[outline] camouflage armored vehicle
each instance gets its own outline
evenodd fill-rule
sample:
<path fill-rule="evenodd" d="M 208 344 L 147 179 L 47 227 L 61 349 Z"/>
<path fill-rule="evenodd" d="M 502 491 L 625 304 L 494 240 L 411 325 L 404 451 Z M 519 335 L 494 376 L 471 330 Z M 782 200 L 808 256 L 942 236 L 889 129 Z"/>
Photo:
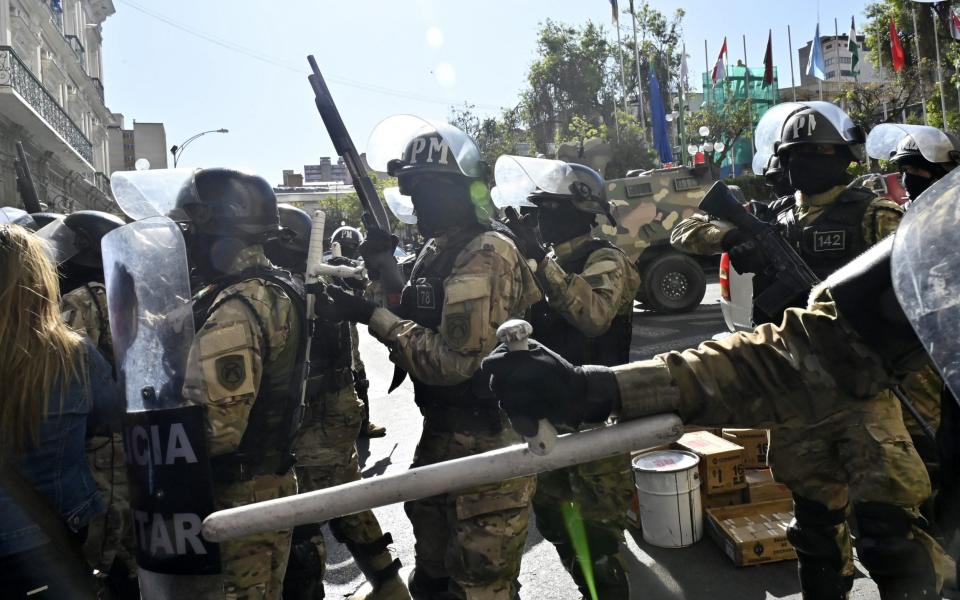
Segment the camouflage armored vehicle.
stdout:
<path fill-rule="evenodd" d="M 626 178 L 607 180 L 607 193 L 618 223 L 617 227 L 605 224 L 598 227 L 596 232 L 615 243 L 626 252 L 639 268 L 642 284 L 636 298 L 648 308 L 660 312 L 685 312 L 697 307 L 705 295 L 706 283 L 702 265 L 695 259 L 672 248 L 669 242 L 670 231 L 678 222 L 694 213 L 712 181 L 706 168 L 675 167 L 645 171 L 629 172 Z"/>

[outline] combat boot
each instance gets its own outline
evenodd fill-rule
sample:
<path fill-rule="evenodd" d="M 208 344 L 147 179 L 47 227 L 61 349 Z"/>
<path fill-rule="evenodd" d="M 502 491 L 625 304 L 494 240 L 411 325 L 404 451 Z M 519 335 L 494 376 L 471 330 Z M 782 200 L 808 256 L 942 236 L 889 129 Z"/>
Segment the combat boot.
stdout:
<path fill-rule="evenodd" d="M 382 535 L 379 539 L 369 543 L 358 543 L 348 538 L 342 530 L 340 521 L 336 520 L 331 523 L 331 529 L 335 537 L 347 546 L 358 567 L 369 583 L 369 590 L 362 588 L 350 598 L 354 600 L 410 600 L 410 594 L 398 573 L 401 566 L 399 559 L 393 559 L 388 549 L 388 545 L 392 542 L 392 536 L 388 533 Z"/>
<path fill-rule="evenodd" d="M 368 438 L 378 438 L 385 437 L 386 433 L 385 427 L 377 425 L 368 421 L 361 426 L 360 436 Z"/>
<path fill-rule="evenodd" d="M 370 586 L 364 586 L 356 593 L 350 597 L 350 600 L 411 600 L 411 595 L 398 572 L 394 571 L 389 575 L 379 580 L 379 582 L 370 581 Z M 395 563 L 399 566 L 399 560 Z M 365 589 L 369 587 L 373 589 Z"/>

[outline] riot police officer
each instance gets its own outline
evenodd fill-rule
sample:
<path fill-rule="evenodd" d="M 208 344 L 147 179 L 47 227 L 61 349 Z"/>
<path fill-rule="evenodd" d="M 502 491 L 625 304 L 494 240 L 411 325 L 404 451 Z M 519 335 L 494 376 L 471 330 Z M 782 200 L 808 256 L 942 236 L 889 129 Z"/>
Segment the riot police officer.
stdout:
<path fill-rule="evenodd" d="M 85 553 L 92 566 L 107 577 L 105 582 L 116 598 L 139 598 L 136 574 L 135 543 L 131 520 L 122 434 L 93 433 L 86 441 L 87 459 L 101 495 L 107 500 L 107 510 L 103 517 L 92 522 L 84 546 Z M 93 210 L 73 212 L 62 220 L 62 226 L 73 234 L 69 244 L 75 252 L 58 266 L 62 282 L 61 315 L 68 326 L 86 336 L 112 365 L 114 358 L 102 264 L 101 243 L 103 236 L 124 224 L 123 220 L 111 214 Z"/>
<path fill-rule="evenodd" d="M 889 160 L 895 164 L 902 174 L 902 183 L 911 201 L 915 200 L 929 187 L 956 167 L 960 159 L 960 141 L 953 135 L 936 128 L 928 126 L 893 123 L 884 123 L 871 130 L 866 143 L 868 156 L 880 160 Z"/>
<path fill-rule="evenodd" d="M 197 331 L 187 362 L 183 394 L 194 403 L 206 406 L 208 445 L 211 458 L 215 507 L 221 509 L 294 494 L 297 490 L 290 450 L 302 391 L 301 371 L 306 335 L 305 307 L 296 282 L 285 272 L 273 267 L 264 254 L 263 245 L 280 234 L 276 198 L 270 185 L 260 177 L 225 168 L 209 168 L 196 171 L 180 192 L 170 217 L 181 224 L 194 279 L 200 285 L 193 302 Z M 290 530 L 252 536 L 220 545 L 225 593 L 230 597 L 280 598 L 290 545 Z"/>
<path fill-rule="evenodd" d="M 357 395 L 363 404 L 363 422 L 360 429 L 360 436 L 374 438 L 384 437 L 386 433 L 385 427 L 370 422 L 369 392 L 369 382 L 359 350 L 359 334 L 355 323 L 351 323 L 353 366 L 354 384 Z M 331 257 L 331 264 L 344 264 L 355 267 L 358 263 L 359 248 L 364 240 L 362 233 L 356 228 L 344 225 L 334 231 L 330 238 L 331 248 L 335 242 L 340 247 L 340 257 Z M 355 279 L 336 282 L 342 286 L 361 293 L 365 287 L 365 282 Z"/>
<path fill-rule="evenodd" d="M 600 216 L 615 225 L 601 175 L 588 167 L 559 161 L 502 155 L 496 165 L 498 207 L 511 195 L 526 214 L 521 219 L 513 206 L 508 207 L 509 225 L 521 242 L 526 256 L 537 262 L 536 276 L 546 297 L 531 308 L 529 317 L 534 336 L 573 364 L 602 364 L 611 366 L 628 362 L 632 333 L 633 304 L 641 278 L 623 250 L 591 233 Z M 540 474 L 533 502 L 539 532 L 555 546 L 562 562 L 586 598 L 590 590 L 566 529 L 562 507 L 573 501 L 579 506 L 585 527 L 598 598 L 629 598 L 629 583 L 619 548 L 625 543 L 626 516 L 634 490 L 629 454 Z"/>
<path fill-rule="evenodd" d="M 463 132 L 447 124 L 401 115 L 382 122 L 374 131 L 366 148 L 370 166 L 397 176 L 400 188 L 385 190 L 385 198 L 396 216 L 407 223 L 415 220 L 420 233 L 430 240 L 421 252 L 396 313 L 343 292 L 332 292 L 336 304 L 323 309 L 329 318 L 345 318 L 369 324 L 370 333 L 391 348 L 391 359 L 411 376 L 424 423 L 413 466 L 420 466 L 502 447 L 520 441 L 476 377 L 481 358 L 496 344 L 496 327 L 512 317 L 519 317 L 540 297 L 532 274 L 509 236 L 494 229 L 493 209 L 485 179 L 486 167 L 474 142 Z M 476 597 L 506 599 L 516 597 L 533 480 L 527 477 L 409 502 L 405 506 L 416 536 L 416 567 L 409 583 L 414 598 Z M 385 242 L 383 232 L 368 230 L 368 238 L 361 250 L 368 265 L 372 263 L 366 252 L 393 253 L 397 239 Z"/>
<path fill-rule="evenodd" d="M 308 492 L 361 479 L 356 441 L 361 424 L 361 406 L 354 389 L 354 380 L 351 369 L 351 334 L 348 322 L 316 321 L 313 326 L 303 422 L 293 445 L 299 491 Z M 335 538 L 347 546 L 361 571 L 375 588 L 371 599 L 410 598 L 397 573 L 400 563 L 392 558 L 387 547 L 393 538 L 383 532 L 372 510 L 331 520 L 330 528 Z M 322 523 L 294 527 L 291 552 L 284 583 L 284 598 L 310 600 L 324 598 L 323 580 L 327 553 L 321 529 Z M 268 259 L 301 278 L 305 272 L 309 240 L 312 224 L 310 217 L 301 209 L 280 204 L 280 224 L 285 230 L 279 239 L 272 241 L 265 247 Z"/>

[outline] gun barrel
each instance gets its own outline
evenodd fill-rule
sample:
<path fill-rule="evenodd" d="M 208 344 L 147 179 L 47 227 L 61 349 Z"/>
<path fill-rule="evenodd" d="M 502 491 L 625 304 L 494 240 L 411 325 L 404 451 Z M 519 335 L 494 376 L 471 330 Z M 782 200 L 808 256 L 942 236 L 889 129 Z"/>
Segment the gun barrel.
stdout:
<path fill-rule="evenodd" d="M 582 432 L 559 436 L 555 448 L 548 455 L 533 454 L 525 443 L 484 453 L 416 468 L 404 472 L 365 479 L 316 491 L 215 512 L 206 518 L 203 525 L 204 538 L 214 541 L 230 540 L 260 532 L 280 530 L 302 524 L 319 522 L 385 505 L 428 497 L 456 490 L 534 474 L 672 442 L 682 435 L 682 423 L 675 414 L 663 414 Z"/>
<path fill-rule="evenodd" d="M 700 209 L 715 217 L 731 223 L 737 228 L 757 234 L 767 229 L 768 225 L 751 214 L 740 204 L 723 182 L 717 181 L 708 191 L 699 204 Z"/>
<path fill-rule="evenodd" d="M 39 198 L 26 156 L 21 142 L 17 141 L 15 145 L 17 154 L 16 168 L 17 182 L 24 208 L 29 213 L 37 213 L 42 211 Z"/>

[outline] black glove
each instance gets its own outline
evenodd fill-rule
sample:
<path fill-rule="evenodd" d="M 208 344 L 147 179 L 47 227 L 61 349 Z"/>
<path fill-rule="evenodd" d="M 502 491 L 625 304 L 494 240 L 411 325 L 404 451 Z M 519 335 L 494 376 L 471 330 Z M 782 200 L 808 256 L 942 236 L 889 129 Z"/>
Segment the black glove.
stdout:
<path fill-rule="evenodd" d="M 556 426 L 565 426 L 576 429 L 583 422 L 602 422 L 620 405 L 619 388 L 615 375 L 609 368 L 590 365 L 576 367 L 554 352 L 531 339 L 528 351 L 509 351 L 504 343 L 499 346 L 481 363 L 481 372 L 517 431 L 528 438 L 536 434 L 538 421 L 545 418 Z"/>
<path fill-rule="evenodd" d="M 749 273 L 762 273 L 769 264 L 765 256 L 760 253 L 759 247 L 753 238 L 737 229 L 733 229 L 725 235 L 721 243 L 722 248 L 727 252 L 736 271 L 742 274 Z"/>
<path fill-rule="evenodd" d="M 318 318 L 331 322 L 347 321 L 368 324 L 376 307 L 374 304 L 339 287 L 333 286 L 326 286 L 326 295 L 319 295 L 315 303 L 315 311 Z"/>
<path fill-rule="evenodd" d="M 537 224 L 535 215 L 528 214 L 521 217 L 514 207 L 507 207 L 505 210 L 507 225 L 518 239 L 521 253 L 527 258 L 535 260 L 538 264 L 546 257 L 547 251 L 539 239 L 536 230 Z"/>
<path fill-rule="evenodd" d="M 399 243 L 399 238 L 376 228 L 368 228 L 367 236 L 359 247 L 359 252 L 369 273 L 371 280 L 378 280 L 384 266 L 397 264 L 393 254 Z"/>
<path fill-rule="evenodd" d="M 342 256 L 333 256 L 326 262 L 329 264 L 335 266 L 347 266 L 353 268 L 357 267 L 360 263 L 358 261 Z"/>

